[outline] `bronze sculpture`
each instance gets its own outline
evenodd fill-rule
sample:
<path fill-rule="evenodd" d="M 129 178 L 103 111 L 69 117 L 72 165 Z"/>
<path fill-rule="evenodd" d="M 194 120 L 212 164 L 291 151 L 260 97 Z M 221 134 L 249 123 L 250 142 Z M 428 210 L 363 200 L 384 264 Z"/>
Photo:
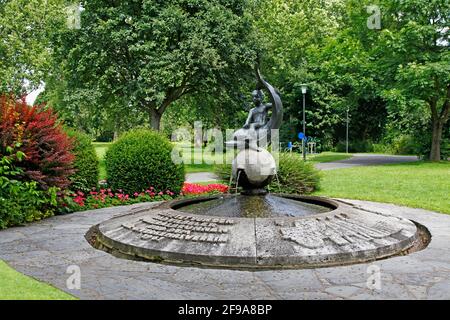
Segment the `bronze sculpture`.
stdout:
<path fill-rule="evenodd" d="M 257 84 L 257 88 L 252 92 L 253 100 L 255 107 L 250 110 L 247 120 L 243 127 L 233 134 L 233 140 L 226 142 L 226 146 L 231 147 L 238 148 L 240 151 L 233 162 L 232 168 L 232 175 L 238 184 L 244 188 L 244 194 L 263 194 L 266 192 L 263 187 L 267 186 L 276 174 L 276 163 L 274 157 L 265 149 L 270 145 L 272 130 L 276 130 L 280 128 L 283 115 L 283 108 L 279 92 L 262 78 L 258 68 L 256 68 Z M 266 89 L 269 93 L 270 103 L 264 103 L 264 96 L 261 89 Z M 271 115 L 268 121 L 268 114 L 271 109 Z"/>
<path fill-rule="evenodd" d="M 247 120 L 243 127 L 235 132 L 232 141 L 227 141 L 226 144 L 229 147 L 236 147 L 239 149 L 252 149 L 258 151 L 269 146 L 271 137 L 271 130 L 276 130 L 280 128 L 283 117 L 283 108 L 280 93 L 266 81 L 262 77 L 258 68 L 256 68 L 257 88 L 252 94 L 255 107 L 250 110 Z M 263 103 L 264 97 L 261 89 L 266 89 L 269 93 L 270 103 Z M 267 119 L 269 110 L 273 111 L 268 121 Z"/>

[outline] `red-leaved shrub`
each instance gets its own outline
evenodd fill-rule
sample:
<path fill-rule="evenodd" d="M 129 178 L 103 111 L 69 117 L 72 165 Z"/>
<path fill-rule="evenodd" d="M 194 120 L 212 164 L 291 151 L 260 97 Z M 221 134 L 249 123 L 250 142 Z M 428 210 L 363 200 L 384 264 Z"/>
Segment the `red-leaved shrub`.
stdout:
<path fill-rule="evenodd" d="M 22 162 L 14 164 L 18 167 L 22 168 L 24 172 L 24 179 L 29 180 L 37 181 L 42 189 L 46 189 L 54 186 L 63 189 L 70 185 L 69 176 L 74 173 L 72 166 L 74 160 L 74 156 L 71 152 L 73 145 L 72 141 L 63 130 L 62 126 L 53 110 L 42 105 L 36 106 L 28 106 L 24 99 L 19 100 L 3 95 L 0 99 L 0 155 L 6 155 L 6 147 L 13 147 L 25 153 L 26 157 Z"/>

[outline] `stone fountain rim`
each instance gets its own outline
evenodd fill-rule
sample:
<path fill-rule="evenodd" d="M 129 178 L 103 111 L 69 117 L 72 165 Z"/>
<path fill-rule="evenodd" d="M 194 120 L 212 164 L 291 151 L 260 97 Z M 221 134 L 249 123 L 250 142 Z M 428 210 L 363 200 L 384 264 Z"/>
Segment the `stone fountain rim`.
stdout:
<path fill-rule="evenodd" d="M 235 195 L 214 195 L 201 197 L 164 202 L 151 208 L 141 209 L 115 216 L 91 228 L 87 236 L 93 246 L 122 258 L 180 265 L 192 265 L 200 267 L 234 269 L 257 270 L 314 268 L 360 263 L 382 259 L 398 255 L 410 250 L 419 239 L 419 231 L 412 221 L 396 216 L 378 213 L 348 204 L 343 201 L 311 196 L 283 195 L 287 197 L 303 200 L 327 201 L 327 203 L 338 208 L 332 211 L 304 217 L 238 218 L 228 218 L 212 216 L 198 215 L 174 210 L 173 206 L 181 205 L 198 201 L 204 201 Z M 320 220 L 334 219 L 336 217 L 348 217 L 354 215 L 377 215 L 396 220 L 413 228 L 407 237 L 388 245 L 367 250 L 338 253 L 326 253 L 322 255 L 299 255 L 286 252 L 275 252 L 265 256 L 258 248 L 264 248 L 264 238 L 260 238 L 261 233 L 256 229 L 261 227 L 288 224 L 305 219 Z M 229 242 L 218 244 L 198 244 L 199 248 L 195 249 L 196 244 L 167 239 L 160 246 L 156 243 L 150 245 L 144 240 L 133 240 L 134 245 L 124 240 L 122 236 L 116 237 L 108 232 L 115 232 L 122 223 L 130 221 L 137 222 L 150 212 L 154 214 L 167 213 L 174 217 L 191 216 L 201 220 L 206 219 L 231 221 L 236 228 L 230 235 L 230 245 L 238 244 L 250 249 L 249 252 L 236 251 L 231 245 L 229 253 L 220 251 L 228 246 Z M 274 248 L 284 244 L 280 240 L 276 240 L 277 246 L 270 240 L 267 244 Z M 252 238 L 254 233 L 256 243 L 251 241 L 247 243 L 246 237 Z M 213 247 L 219 251 L 211 251 Z"/>
<path fill-rule="evenodd" d="M 318 217 L 341 213 L 341 204 L 337 201 L 325 197 L 279 193 L 267 193 L 271 195 L 292 200 L 318 205 L 330 209 L 329 211 L 306 216 L 296 217 L 260 217 L 254 218 L 236 217 L 232 217 L 233 220 L 238 219 L 290 219 L 295 219 L 295 220 L 307 218 L 311 218 L 311 216 Z M 204 202 L 222 198 L 233 198 L 241 195 L 250 197 L 252 196 L 237 194 L 219 194 L 215 195 L 212 195 L 167 201 L 156 206 L 155 209 L 159 209 L 170 210 L 175 212 L 186 213 L 184 212 L 177 210 L 185 206 Z M 211 215 L 200 215 L 193 213 L 188 213 L 192 215 L 207 217 L 218 217 Z"/>

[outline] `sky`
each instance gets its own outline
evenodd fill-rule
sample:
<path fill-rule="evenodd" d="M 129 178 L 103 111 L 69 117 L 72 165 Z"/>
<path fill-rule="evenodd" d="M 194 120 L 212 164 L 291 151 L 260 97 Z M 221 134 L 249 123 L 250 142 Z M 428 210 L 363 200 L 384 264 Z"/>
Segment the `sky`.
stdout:
<path fill-rule="evenodd" d="M 37 89 L 33 91 L 29 94 L 27 95 L 26 100 L 27 104 L 29 105 L 33 105 L 37 97 L 40 93 L 44 91 L 45 87 L 45 84 L 43 84 Z"/>

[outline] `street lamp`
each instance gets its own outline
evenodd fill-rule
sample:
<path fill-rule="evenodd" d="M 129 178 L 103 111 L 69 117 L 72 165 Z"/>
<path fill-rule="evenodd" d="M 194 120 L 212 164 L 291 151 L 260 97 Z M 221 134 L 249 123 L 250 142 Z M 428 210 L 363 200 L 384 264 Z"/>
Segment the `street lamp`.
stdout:
<path fill-rule="evenodd" d="M 308 87 L 306 84 L 301 84 L 301 88 L 303 97 L 303 133 L 302 146 L 303 160 L 306 161 L 306 146 L 305 142 L 306 136 L 306 126 L 305 111 L 306 95 Z"/>
<path fill-rule="evenodd" d="M 346 117 L 346 152 L 348 155 L 349 151 L 349 108 L 347 108 Z"/>

